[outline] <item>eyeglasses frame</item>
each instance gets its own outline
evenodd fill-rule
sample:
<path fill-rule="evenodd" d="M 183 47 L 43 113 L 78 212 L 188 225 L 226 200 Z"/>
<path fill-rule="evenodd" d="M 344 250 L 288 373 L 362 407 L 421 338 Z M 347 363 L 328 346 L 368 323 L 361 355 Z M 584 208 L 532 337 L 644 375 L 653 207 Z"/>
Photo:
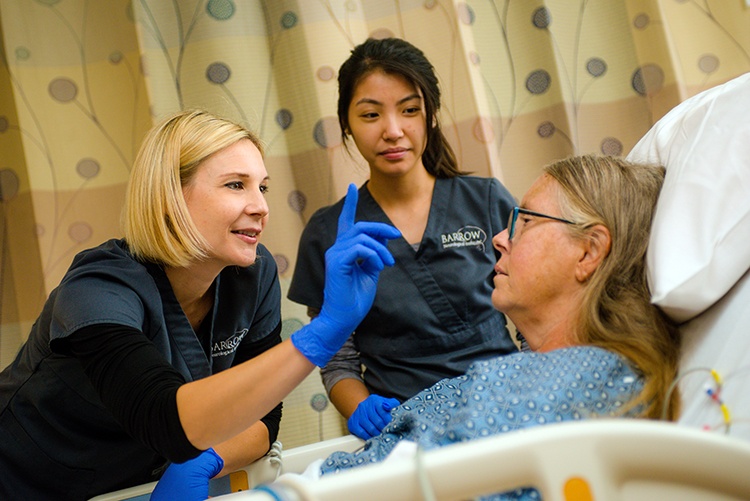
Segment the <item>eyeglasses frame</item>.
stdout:
<path fill-rule="evenodd" d="M 511 241 L 515 234 L 517 220 L 519 214 L 523 214 L 552 220 L 572 225 L 576 224 L 575 222 L 562 218 L 541 213 L 533 211 L 516 206 L 513 209 L 510 215 L 507 230 L 508 228 L 508 240 Z"/>

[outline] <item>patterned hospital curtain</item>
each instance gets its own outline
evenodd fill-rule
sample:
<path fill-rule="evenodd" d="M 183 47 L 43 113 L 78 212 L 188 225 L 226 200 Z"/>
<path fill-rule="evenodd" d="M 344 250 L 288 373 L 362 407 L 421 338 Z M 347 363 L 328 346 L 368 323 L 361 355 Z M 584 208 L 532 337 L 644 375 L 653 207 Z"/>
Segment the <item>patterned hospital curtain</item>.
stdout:
<path fill-rule="evenodd" d="M 77 252 L 120 234 L 119 220 L 129 169 L 143 134 L 157 118 L 180 109 L 200 107 L 239 120 L 259 132 L 266 144 L 266 162 L 271 178 L 271 221 L 263 240 L 277 260 L 283 290 L 287 289 L 296 258 L 298 236 L 313 211 L 342 197 L 348 182 L 363 183 L 369 172 L 358 153 L 342 144 L 336 116 L 337 70 L 352 48 L 367 37 L 401 36 L 423 49 L 438 71 L 443 94 L 442 124 L 465 170 L 501 179 L 519 199 L 545 163 L 570 154 L 595 152 L 624 155 L 658 118 L 686 98 L 750 70 L 750 9 L 744 0 L 177 0 L 0 0 L 0 209 L 0 368 L 8 364 L 25 338 L 47 295 L 55 287 Z M 314 373 L 286 399 L 281 438 L 287 448 L 333 437 L 346 432 Z M 304 308 L 284 300 L 282 307 L 284 337 L 307 321 Z"/>
<path fill-rule="evenodd" d="M 127 1 L 88 2 L 84 1 L 4 1 L 0 3 L 1 58 L 0 84 L 0 191 L 3 229 L 0 244 L 0 361 L 3 367 L 10 362 L 39 312 L 45 298 L 57 283 L 77 252 L 118 233 L 119 213 L 124 197 L 124 188 L 136 148 L 151 121 L 140 61 L 140 51 L 132 12 Z"/>

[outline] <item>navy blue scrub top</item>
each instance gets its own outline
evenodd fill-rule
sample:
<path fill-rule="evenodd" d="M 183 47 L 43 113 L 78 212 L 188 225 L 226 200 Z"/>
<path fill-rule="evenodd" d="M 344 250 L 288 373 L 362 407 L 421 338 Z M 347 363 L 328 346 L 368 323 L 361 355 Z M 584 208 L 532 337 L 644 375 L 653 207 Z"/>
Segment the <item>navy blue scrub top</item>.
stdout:
<path fill-rule="evenodd" d="M 238 346 L 265 338 L 280 324 L 280 289 L 275 261 L 267 249 L 259 244 L 256 263 L 248 268 L 227 267 L 217 277 L 210 329 L 210 357 L 184 315 L 161 266 L 135 261 L 123 240 L 111 240 L 98 247 L 81 252 L 76 258 L 60 284 L 51 294 L 16 360 L 0 374 L 0 485 L 0 494 L 12 485 L 12 492 L 25 499 L 44 499 L 54 490 L 65 494 L 65 499 L 84 499 L 100 493 L 157 480 L 166 459 L 128 435 L 99 398 L 77 359 L 54 353 L 55 340 L 64 338 L 85 326 L 99 324 L 120 324 L 140 330 L 149 338 L 172 366 L 188 381 L 196 380 L 231 367 Z"/>
<path fill-rule="evenodd" d="M 436 180 L 427 226 L 417 251 L 403 237 L 389 241 L 388 246 L 397 263 L 381 273 L 373 308 L 355 331 L 354 340 L 364 367 L 364 381 L 370 392 L 404 400 L 441 379 L 462 374 L 472 361 L 517 351 L 506 327 L 505 317 L 492 306 L 494 266 L 498 257 L 492 246 L 492 237 L 504 229 L 515 201 L 497 179 L 466 176 Z M 343 204 L 342 200 L 331 206 L 317 211 L 306 226 L 300 241 L 297 262 L 288 295 L 290 300 L 318 309 L 322 306 L 325 269 L 324 254 L 335 240 L 339 215 Z M 370 194 L 365 184 L 360 188 L 356 219 L 392 223 Z"/>

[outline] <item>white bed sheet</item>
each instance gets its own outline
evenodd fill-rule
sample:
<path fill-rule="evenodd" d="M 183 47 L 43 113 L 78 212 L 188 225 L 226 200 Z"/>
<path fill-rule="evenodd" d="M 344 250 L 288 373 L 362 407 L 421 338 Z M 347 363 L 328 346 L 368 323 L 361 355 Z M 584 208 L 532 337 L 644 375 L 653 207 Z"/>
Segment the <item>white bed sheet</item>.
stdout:
<path fill-rule="evenodd" d="M 750 441 L 750 353 L 750 270 L 740 280 L 728 293 L 711 308 L 682 326 L 683 344 L 680 368 L 682 374 L 680 385 L 683 405 L 679 424 L 697 428 L 708 428 L 719 433 L 727 432 L 734 437 Z M 730 426 L 727 430 L 723 413 L 718 402 L 707 396 L 707 390 L 717 387 L 713 377 L 705 369 L 714 369 L 723 383 L 719 396 L 729 414 Z"/>

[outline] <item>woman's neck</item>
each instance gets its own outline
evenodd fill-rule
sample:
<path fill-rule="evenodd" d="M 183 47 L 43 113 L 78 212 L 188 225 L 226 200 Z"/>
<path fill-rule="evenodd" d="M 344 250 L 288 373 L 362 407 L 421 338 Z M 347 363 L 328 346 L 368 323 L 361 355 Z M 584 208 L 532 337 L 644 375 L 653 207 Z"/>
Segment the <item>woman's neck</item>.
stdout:
<path fill-rule="evenodd" d="M 567 312 L 559 311 L 555 312 L 553 308 L 546 308 L 542 315 L 533 317 L 520 315 L 518 319 L 516 315 L 511 319 L 519 332 L 523 335 L 531 349 L 538 352 L 548 352 L 554 350 L 573 346 L 578 344 L 576 333 L 579 328 L 577 310 Z"/>
<path fill-rule="evenodd" d="M 422 174 L 395 178 L 374 176 L 368 183 L 367 188 L 371 195 L 392 222 L 401 232 L 404 239 L 411 244 L 417 244 L 421 241 L 427 225 L 436 178 L 422 169 Z"/>
<path fill-rule="evenodd" d="M 372 170 L 367 186 L 369 191 L 372 196 L 381 207 L 406 204 L 425 197 L 431 198 L 432 193 L 435 183 L 435 177 L 424 169 L 415 169 L 403 176 L 390 176 L 382 175 Z"/>
<path fill-rule="evenodd" d="M 208 273 L 205 268 L 198 266 L 191 266 L 187 267 L 165 267 L 165 272 L 172 288 L 173 292 L 183 311 L 194 329 L 198 328 L 207 314 L 211 310 L 214 301 L 213 286 L 217 273 Z"/>

